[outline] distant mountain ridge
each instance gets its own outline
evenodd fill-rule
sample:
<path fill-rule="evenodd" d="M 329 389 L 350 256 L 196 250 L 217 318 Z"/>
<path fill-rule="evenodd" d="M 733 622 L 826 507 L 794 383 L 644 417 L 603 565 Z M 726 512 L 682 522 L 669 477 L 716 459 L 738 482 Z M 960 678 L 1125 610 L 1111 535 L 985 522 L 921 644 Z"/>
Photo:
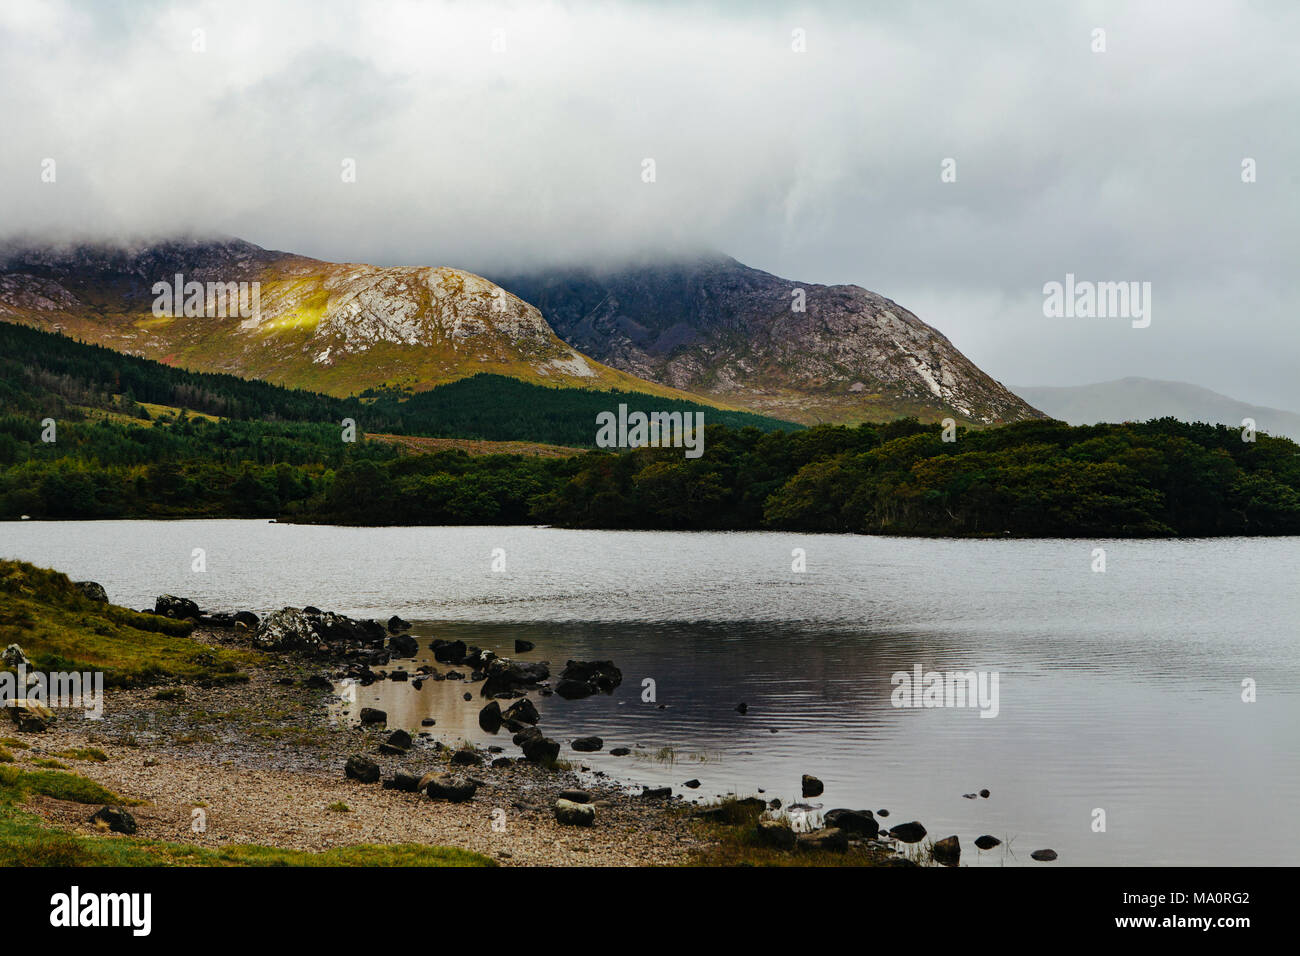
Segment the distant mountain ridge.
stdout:
<path fill-rule="evenodd" d="M 239 239 L 181 240 L 132 245 L 0 246 L 0 319 L 53 331 L 197 371 L 222 372 L 342 396 L 380 387 L 424 389 L 486 371 L 541 384 L 620 389 L 689 398 L 595 362 L 561 341 L 534 307 L 478 276 L 450 267 L 398 268 L 332 263 L 262 248 Z M 185 283 L 258 283 L 260 308 L 256 318 L 220 313 L 221 301 L 206 291 L 203 315 L 154 315 L 155 283 L 173 283 L 179 273 Z"/>
<path fill-rule="evenodd" d="M 1017 387 L 1016 392 L 1050 415 L 1074 425 L 1094 424 L 1100 422 L 1142 421 L 1169 416 L 1190 422 L 1198 421 L 1240 427 L 1244 418 L 1253 419 L 1258 430 L 1300 441 L 1300 414 L 1246 403 L 1189 383 L 1128 377 L 1112 381 L 1080 386 L 1050 387 Z"/>
<path fill-rule="evenodd" d="M 28 325 L 196 371 L 227 373 L 342 397 L 387 388 L 420 391 L 486 371 L 543 385 L 622 390 L 710 404 L 801 423 L 881 421 L 909 415 L 931 423 L 950 416 L 967 423 L 991 424 L 1043 417 L 1039 412 L 980 370 L 937 331 L 894 302 L 856 286 L 791 282 L 720 255 L 651 259 L 616 270 L 554 270 L 495 281 L 452 267 L 393 267 L 329 262 L 267 249 L 233 238 L 106 244 L 45 245 L 12 243 L 0 246 L 0 320 Z M 258 307 L 252 316 L 222 308 L 239 283 L 256 284 Z M 154 309 L 158 283 L 182 288 L 171 312 Z"/>
<path fill-rule="evenodd" d="M 669 261 L 644 261 L 616 269 L 562 269 L 493 277 L 497 283 L 537 306 L 563 340 L 604 363 L 652 381 L 712 397 L 759 412 L 806 423 L 880 420 L 909 414 L 931 422 L 949 415 L 981 425 L 1043 417 L 1040 412 L 979 369 L 942 334 L 893 301 L 857 286 L 795 282 L 754 269 L 723 255 L 711 254 Z"/>

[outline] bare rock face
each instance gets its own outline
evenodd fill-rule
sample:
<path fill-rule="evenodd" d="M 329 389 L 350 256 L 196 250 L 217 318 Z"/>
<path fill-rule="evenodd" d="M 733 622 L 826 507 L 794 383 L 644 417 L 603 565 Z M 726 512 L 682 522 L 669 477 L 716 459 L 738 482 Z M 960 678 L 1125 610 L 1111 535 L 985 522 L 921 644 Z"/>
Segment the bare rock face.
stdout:
<path fill-rule="evenodd" d="M 607 364 L 655 382 L 716 397 L 765 414 L 807 422 L 879 420 L 906 413 L 933 420 L 944 414 L 983 424 L 1044 417 L 973 364 L 939 332 L 893 301 L 854 285 L 827 286 L 788 280 L 748 267 L 726 256 L 713 255 L 634 266 L 616 271 L 572 270 L 499 277 L 500 284 L 538 306 L 551 325 L 568 343 Z"/>
<path fill-rule="evenodd" d="M 264 249 L 238 239 L 167 241 L 136 245 L 0 246 L 0 319 L 63 333 L 129 353 L 177 363 L 202 371 L 231 373 L 336 394 L 352 394 L 381 385 L 420 388 L 486 371 L 554 384 L 636 387 L 633 379 L 588 359 L 561 340 L 535 307 L 480 276 L 450 267 L 393 267 L 329 262 Z M 174 286 L 179 274 L 184 297 L 162 316 L 155 310 L 157 282 Z M 203 286 L 192 315 L 186 309 L 190 281 Z"/>

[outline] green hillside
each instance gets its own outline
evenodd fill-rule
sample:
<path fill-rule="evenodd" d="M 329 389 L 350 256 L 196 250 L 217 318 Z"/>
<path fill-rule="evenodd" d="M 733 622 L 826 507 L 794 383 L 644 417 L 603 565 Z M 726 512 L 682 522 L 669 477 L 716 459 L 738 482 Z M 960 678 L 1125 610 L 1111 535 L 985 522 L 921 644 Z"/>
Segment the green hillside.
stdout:
<path fill-rule="evenodd" d="M 705 449 L 696 459 L 675 448 L 650 448 L 545 457 L 428 447 L 417 441 L 364 440 L 363 432 L 544 440 L 590 446 L 596 412 L 624 402 L 662 410 L 662 398 L 542 387 L 493 376 L 478 376 L 411 397 L 388 392 L 359 399 L 337 399 L 218 376 L 196 375 L 30 332 L 0 327 L 0 346 L 22 346 L 0 353 L 0 386 L 7 413 L 0 417 L 0 517 L 70 518 L 250 516 L 358 524 L 549 524 L 586 528 L 749 529 L 928 535 L 1167 536 L 1300 533 L 1300 447 L 1264 432 L 1245 442 L 1239 429 L 1162 419 L 1141 423 L 1073 427 L 1058 421 L 1031 421 L 946 435 L 941 426 L 903 419 L 881 424 L 792 428 L 749 416 L 706 410 Z M 355 417 L 359 441 L 341 442 L 338 421 Z M 41 441 L 43 418 L 57 420 L 57 442 Z"/>
<path fill-rule="evenodd" d="M 329 425 L 337 434 L 340 421 L 350 417 L 361 432 L 504 441 L 527 441 L 583 447 L 594 446 L 596 413 L 624 404 L 643 411 L 700 411 L 707 423 L 770 430 L 802 427 L 750 413 L 722 410 L 705 405 L 643 393 L 542 386 L 495 374 L 480 374 L 415 394 L 393 390 L 365 392 L 361 398 L 340 398 L 228 375 L 187 371 L 24 326 L 0 323 L 0 403 L 8 413 L 20 412 L 58 420 L 83 418 L 85 408 L 109 411 L 144 420 L 148 414 L 143 405 L 156 404 L 234 420 Z"/>

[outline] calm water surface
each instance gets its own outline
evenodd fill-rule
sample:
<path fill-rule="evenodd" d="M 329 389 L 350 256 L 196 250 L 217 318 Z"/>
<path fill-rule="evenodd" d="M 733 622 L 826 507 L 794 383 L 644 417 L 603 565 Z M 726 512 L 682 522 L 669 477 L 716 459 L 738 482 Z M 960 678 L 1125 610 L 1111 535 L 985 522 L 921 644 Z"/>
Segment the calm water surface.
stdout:
<path fill-rule="evenodd" d="M 0 523 L 0 553 L 102 582 L 114 603 L 143 608 L 164 591 L 189 596 L 208 608 L 265 610 L 311 604 L 353 615 L 408 618 L 425 647 L 432 636 L 458 638 L 510 657 L 518 637 L 537 643 L 526 659 L 613 658 L 625 681 L 612 697 L 537 700 L 546 732 L 563 742 L 588 733 L 634 749 L 634 756 L 581 755 L 582 763 L 628 780 L 677 786 L 698 777 L 697 798 L 732 792 L 798 800 L 799 775 L 812 772 L 827 788 L 812 804 L 891 810 L 891 821 L 921 820 L 934 838 L 958 833 L 967 865 L 1022 865 L 1035 848 L 1052 847 L 1070 864 L 1286 864 L 1300 835 L 1300 538 L 1176 541 L 943 541 L 819 535 L 559 531 L 541 528 L 335 528 L 246 521 Z M 358 689 L 360 703 L 384 706 L 394 727 L 436 714 L 441 739 L 487 742 L 460 682 L 426 683 L 421 692 L 390 682 Z M 997 671 L 1000 714 L 987 720 L 974 709 L 898 709 L 891 705 L 892 673 L 924 669 Z M 1011 852 L 976 853 L 972 840 L 984 832 L 1009 841 Z M 807 573 L 790 570 L 794 547 L 807 551 Z M 1106 548 L 1107 572 L 1091 572 L 1094 547 Z M 206 549 L 207 572 L 191 571 L 192 549 Z M 1242 680 L 1258 685 L 1258 702 L 1242 703 Z M 1091 830 L 1095 807 L 1106 810 L 1106 832 Z M 646 678 L 654 681 L 656 702 L 641 701 Z M 490 570 L 497 549 L 504 549 L 505 572 Z M 963 799 L 985 787 L 990 799 Z"/>

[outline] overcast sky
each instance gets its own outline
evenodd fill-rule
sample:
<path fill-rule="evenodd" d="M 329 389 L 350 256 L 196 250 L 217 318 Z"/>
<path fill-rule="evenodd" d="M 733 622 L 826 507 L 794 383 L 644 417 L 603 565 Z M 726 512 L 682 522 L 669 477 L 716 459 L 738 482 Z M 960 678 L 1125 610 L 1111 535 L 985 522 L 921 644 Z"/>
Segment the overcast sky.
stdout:
<path fill-rule="evenodd" d="M 482 271 L 600 258 L 642 248 L 713 247 L 752 265 L 799 281 L 860 284 L 896 300 L 942 331 L 990 374 L 1009 385 L 1077 385 L 1131 375 L 1190 381 L 1243 400 L 1300 410 L 1300 4 L 1252 2 L 820 4 L 231 2 L 4 2 L 0 10 L 0 232 L 74 231 L 109 237 L 212 231 L 331 260 L 458 266 Z M 1135 330 L 1125 318 L 1044 318 L 1042 286 L 1071 272 L 1082 280 L 1151 282 L 1151 326 Z M 1243 159 L 1256 161 L 1257 182 L 1242 183 Z M 956 160 L 956 182 L 940 181 L 944 159 Z M 41 182 L 43 160 L 55 160 L 55 183 Z M 343 160 L 355 160 L 356 182 L 343 182 Z M 655 160 L 655 182 L 643 182 L 643 160 Z"/>

